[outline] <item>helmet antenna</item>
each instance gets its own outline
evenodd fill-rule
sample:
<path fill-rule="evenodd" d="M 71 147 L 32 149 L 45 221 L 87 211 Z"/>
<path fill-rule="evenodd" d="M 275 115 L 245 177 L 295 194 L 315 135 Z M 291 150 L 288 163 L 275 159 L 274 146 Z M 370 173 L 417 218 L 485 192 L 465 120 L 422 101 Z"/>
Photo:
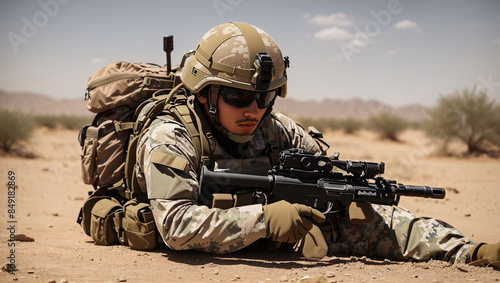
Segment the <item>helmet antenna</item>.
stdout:
<path fill-rule="evenodd" d="M 171 52 L 172 52 L 174 48 L 173 39 L 173 35 L 163 36 L 163 48 L 166 53 L 166 60 L 167 74 L 170 74 L 171 70 Z"/>

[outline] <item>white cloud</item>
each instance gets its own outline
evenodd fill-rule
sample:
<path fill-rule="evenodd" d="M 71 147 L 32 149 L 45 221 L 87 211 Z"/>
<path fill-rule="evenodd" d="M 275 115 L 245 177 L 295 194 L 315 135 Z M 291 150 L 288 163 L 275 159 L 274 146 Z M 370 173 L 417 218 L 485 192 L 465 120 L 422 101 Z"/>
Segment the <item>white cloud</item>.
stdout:
<path fill-rule="evenodd" d="M 338 12 L 338 13 L 327 15 L 317 15 L 310 18 L 311 14 L 305 14 L 303 15 L 303 19 L 307 19 L 307 22 L 314 25 L 319 26 L 351 26 L 352 24 L 351 22 L 344 13 Z"/>
<path fill-rule="evenodd" d="M 394 50 L 390 50 L 391 51 L 387 51 L 385 54 L 385 56 L 391 57 L 392 56 L 396 55 L 396 52 Z"/>
<path fill-rule="evenodd" d="M 321 40 L 346 40 L 351 39 L 355 36 L 345 29 L 340 28 L 333 26 L 335 27 L 326 28 L 319 31 L 314 34 L 314 38 Z"/>
<path fill-rule="evenodd" d="M 407 19 L 406 19 L 396 23 L 394 26 L 396 29 L 405 30 L 409 30 L 420 31 L 420 30 L 417 23 L 409 20 Z"/>
<path fill-rule="evenodd" d="M 108 60 L 103 58 L 97 57 L 93 58 L 90 61 L 91 64 L 104 64 L 108 62 Z"/>
<path fill-rule="evenodd" d="M 344 60 L 345 59 L 343 55 L 336 55 L 332 57 L 328 57 L 327 61 L 331 63 L 340 62 Z"/>

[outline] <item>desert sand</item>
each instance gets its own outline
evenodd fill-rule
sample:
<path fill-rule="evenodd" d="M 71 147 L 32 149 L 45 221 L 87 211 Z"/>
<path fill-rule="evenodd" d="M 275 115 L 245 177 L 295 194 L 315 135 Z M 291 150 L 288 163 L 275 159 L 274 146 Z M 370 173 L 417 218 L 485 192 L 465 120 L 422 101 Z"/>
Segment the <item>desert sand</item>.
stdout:
<path fill-rule="evenodd" d="M 0 171 L 4 184 L 8 184 L 8 171 L 15 172 L 16 180 L 14 223 L 9 219 L 7 186 L 2 186 L 0 199 L 1 205 L 0 254 L 3 267 L 14 253 L 17 270 L 11 274 L 5 271 L 0 273 L 0 282 L 248 282 L 484 282 L 499 282 L 500 272 L 491 267 L 477 267 L 466 265 L 451 265 L 445 262 L 433 260 L 426 262 L 399 262 L 361 257 L 327 257 L 319 261 L 307 261 L 298 254 L 285 251 L 264 251 L 253 248 L 227 255 L 214 255 L 193 251 L 174 251 L 167 249 L 158 249 L 148 252 L 132 250 L 125 246 L 98 246 L 87 236 L 76 222 L 77 214 L 91 187 L 81 182 L 80 165 L 80 150 L 76 131 L 38 128 L 27 147 L 39 157 L 33 159 L 5 156 L 0 157 Z M 435 156 L 434 145 L 420 131 L 410 130 L 403 133 L 400 142 L 383 141 L 370 131 L 363 131 L 353 135 L 347 135 L 339 131 L 326 133 L 326 140 L 332 145 L 329 154 L 339 150 L 342 159 L 374 161 L 387 163 L 385 177 L 409 185 L 427 185 L 446 188 L 448 194 L 444 200 L 402 198 L 400 205 L 421 216 L 431 216 L 445 221 L 453 225 L 473 241 L 500 242 L 500 160 L 483 156 L 466 158 Z M 35 241 L 15 241 L 15 247 L 10 247 L 11 225 L 15 225 L 15 234 L 23 234 Z M 455 150 L 460 151 L 462 146 L 456 145 Z"/>

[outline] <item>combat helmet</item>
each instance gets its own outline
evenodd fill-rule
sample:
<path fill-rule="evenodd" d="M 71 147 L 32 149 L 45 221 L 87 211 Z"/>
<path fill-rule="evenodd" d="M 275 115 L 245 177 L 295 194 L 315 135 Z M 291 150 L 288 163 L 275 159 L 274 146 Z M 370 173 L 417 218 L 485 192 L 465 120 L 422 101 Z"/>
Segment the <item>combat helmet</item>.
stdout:
<path fill-rule="evenodd" d="M 197 93 L 207 86 L 211 86 L 213 93 L 218 93 L 218 87 L 222 85 L 243 90 L 254 91 L 279 90 L 279 97 L 285 97 L 287 81 L 286 70 L 289 64 L 288 57 L 283 58 L 281 51 L 277 44 L 269 34 L 259 28 L 249 24 L 240 22 L 231 22 L 216 26 L 207 32 L 200 40 L 193 56 L 188 59 L 182 72 L 181 79 L 187 89 L 193 93 Z M 225 131 L 219 122 L 216 114 L 217 110 L 217 95 L 213 95 L 210 100 L 210 116 L 229 138 L 237 142 L 243 142 L 252 138 L 252 136 L 241 136 Z"/>

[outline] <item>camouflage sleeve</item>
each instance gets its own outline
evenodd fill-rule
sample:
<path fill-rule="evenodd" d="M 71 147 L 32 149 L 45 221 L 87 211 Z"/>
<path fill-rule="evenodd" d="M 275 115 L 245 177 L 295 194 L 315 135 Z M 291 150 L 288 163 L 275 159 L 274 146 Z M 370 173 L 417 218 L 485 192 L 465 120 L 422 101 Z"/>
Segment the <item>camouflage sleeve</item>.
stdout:
<path fill-rule="evenodd" d="M 285 146 L 287 148 L 301 148 L 314 153 L 318 153 L 323 152 L 321 148 L 312 136 L 307 133 L 305 129 L 290 118 L 280 113 L 275 113 L 276 120 L 283 126 L 285 130 L 285 139 L 286 137 Z"/>
<path fill-rule="evenodd" d="M 225 210 L 205 207 L 197 204 L 199 190 L 197 170 L 198 162 L 195 150 L 188 132 L 182 125 L 170 120 L 162 118 L 156 120 L 152 125 L 148 133 L 141 139 L 137 156 L 139 168 L 144 178 L 148 196 L 151 202 L 156 225 L 165 243 L 172 249 L 199 249 L 215 253 L 228 253 L 242 248 L 249 245 L 258 239 L 266 236 L 266 230 L 262 206 L 258 205 L 245 206 Z"/>

